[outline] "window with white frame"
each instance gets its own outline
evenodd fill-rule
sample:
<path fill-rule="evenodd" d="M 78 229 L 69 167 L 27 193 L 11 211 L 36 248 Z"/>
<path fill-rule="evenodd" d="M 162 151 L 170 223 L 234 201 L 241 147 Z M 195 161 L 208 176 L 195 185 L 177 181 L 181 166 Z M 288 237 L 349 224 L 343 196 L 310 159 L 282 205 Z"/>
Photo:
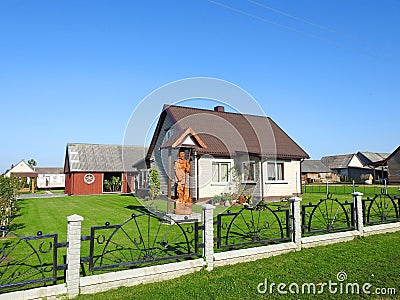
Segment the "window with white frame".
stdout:
<path fill-rule="evenodd" d="M 256 165 L 255 161 L 244 161 L 246 162 L 242 162 L 242 181 L 245 182 L 255 182 L 256 180 Z"/>
<path fill-rule="evenodd" d="M 217 183 L 226 183 L 230 182 L 230 163 L 228 162 L 213 162 L 212 165 L 212 172 L 213 176 L 212 178 L 212 182 Z"/>
<path fill-rule="evenodd" d="M 268 162 L 267 165 L 267 171 L 268 181 L 279 181 L 284 180 L 284 163 L 282 162 Z"/>

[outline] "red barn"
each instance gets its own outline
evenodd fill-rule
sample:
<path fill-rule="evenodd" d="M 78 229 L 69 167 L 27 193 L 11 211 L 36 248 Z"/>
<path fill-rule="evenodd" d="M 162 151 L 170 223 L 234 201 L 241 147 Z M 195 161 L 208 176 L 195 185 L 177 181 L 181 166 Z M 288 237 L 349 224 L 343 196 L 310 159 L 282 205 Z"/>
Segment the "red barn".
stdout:
<path fill-rule="evenodd" d="M 85 144 L 71 143 L 67 145 L 64 168 L 65 178 L 65 193 L 69 195 L 83 195 L 109 193 L 128 193 L 137 191 L 140 188 L 146 187 L 148 179 L 144 158 L 147 151 L 147 147 L 139 146 L 105 145 L 95 144 Z"/>

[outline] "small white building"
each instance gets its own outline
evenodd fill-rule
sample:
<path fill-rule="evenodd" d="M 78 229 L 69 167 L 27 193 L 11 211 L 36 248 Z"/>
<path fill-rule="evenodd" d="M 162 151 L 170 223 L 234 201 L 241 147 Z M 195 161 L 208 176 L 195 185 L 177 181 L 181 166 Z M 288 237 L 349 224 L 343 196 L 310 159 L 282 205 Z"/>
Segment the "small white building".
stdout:
<path fill-rule="evenodd" d="M 42 189 L 60 189 L 65 188 L 65 178 L 64 169 L 61 167 L 37 167 L 35 169 L 38 174 L 37 181 L 37 188 Z"/>

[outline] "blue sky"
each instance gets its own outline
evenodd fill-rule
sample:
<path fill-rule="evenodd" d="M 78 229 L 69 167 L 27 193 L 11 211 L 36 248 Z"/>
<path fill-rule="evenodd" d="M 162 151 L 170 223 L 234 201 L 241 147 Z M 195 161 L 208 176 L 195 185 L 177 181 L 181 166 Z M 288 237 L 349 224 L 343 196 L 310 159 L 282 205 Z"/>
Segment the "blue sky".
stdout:
<path fill-rule="evenodd" d="M 399 145 L 400 81 L 400 2 L 396 0 L 377 1 L 264 1 L 225 1 L 8 1 L 0 1 L 0 91 L 2 131 L 0 150 L 0 172 L 22 159 L 35 158 L 40 166 L 62 166 L 67 142 L 121 144 L 126 126 L 132 113 L 141 100 L 154 90 L 169 82 L 190 77 L 214 77 L 232 82 L 247 91 L 259 102 L 266 114 L 276 121 L 287 133 L 315 159 L 328 155 L 362 151 L 391 152 Z"/>

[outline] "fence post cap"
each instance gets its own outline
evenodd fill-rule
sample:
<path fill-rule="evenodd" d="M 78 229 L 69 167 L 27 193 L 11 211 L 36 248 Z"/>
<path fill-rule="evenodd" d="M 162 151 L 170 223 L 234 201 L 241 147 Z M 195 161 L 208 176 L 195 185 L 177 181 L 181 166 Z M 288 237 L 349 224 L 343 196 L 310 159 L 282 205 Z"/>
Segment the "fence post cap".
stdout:
<path fill-rule="evenodd" d="M 364 194 L 360 192 L 355 192 L 351 194 L 354 196 L 363 196 Z"/>
<path fill-rule="evenodd" d="M 203 204 L 202 207 L 203 210 L 211 210 L 216 209 L 214 208 L 216 207 L 211 204 Z"/>
<path fill-rule="evenodd" d="M 298 197 L 293 197 L 289 198 L 289 201 L 292 202 L 301 202 L 302 200 L 302 198 Z"/>
<path fill-rule="evenodd" d="M 83 221 L 84 218 L 82 216 L 75 214 L 74 215 L 68 216 L 67 219 L 68 222 L 74 222 Z"/>

